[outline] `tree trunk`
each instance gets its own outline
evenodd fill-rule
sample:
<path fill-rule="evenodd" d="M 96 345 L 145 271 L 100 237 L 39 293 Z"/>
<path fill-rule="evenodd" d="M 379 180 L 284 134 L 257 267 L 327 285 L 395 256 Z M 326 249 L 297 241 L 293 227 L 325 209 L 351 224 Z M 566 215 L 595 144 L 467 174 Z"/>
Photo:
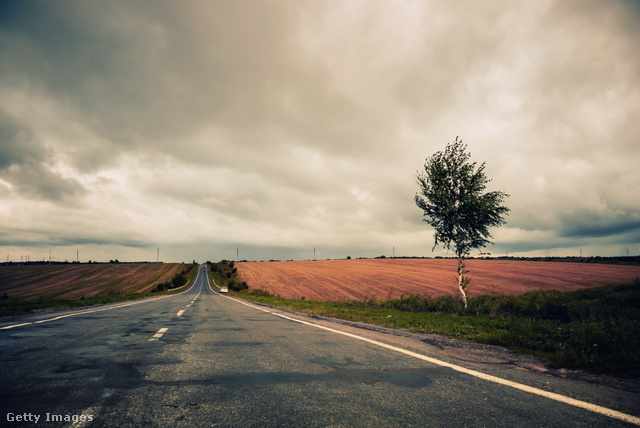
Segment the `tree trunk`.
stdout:
<path fill-rule="evenodd" d="M 468 308 L 466 292 L 465 293 L 466 282 L 464 276 L 464 267 L 463 258 L 459 255 L 458 262 L 458 281 L 459 289 L 461 293 L 464 304 L 465 311 Z"/>

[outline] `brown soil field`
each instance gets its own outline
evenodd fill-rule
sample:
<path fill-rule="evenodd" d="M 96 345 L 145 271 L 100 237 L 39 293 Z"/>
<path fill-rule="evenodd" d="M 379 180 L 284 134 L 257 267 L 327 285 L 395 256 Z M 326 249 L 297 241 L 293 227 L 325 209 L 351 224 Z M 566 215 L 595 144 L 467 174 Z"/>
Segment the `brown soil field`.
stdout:
<path fill-rule="evenodd" d="M 0 266 L 0 295 L 30 299 L 41 297 L 64 298 L 74 298 L 87 297 L 110 292 L 118 292 L 135 293 L 150 292 L 157 284 L 169 281 L 174 275 L 182 270 L 184 265 L 177 263 L 158 264 L 152 263 L 121 263 L 117 264 L 86 264 L 40 265 Z"/>
<path fill-rule="evenodd" d="M 239 279 L 246 282 L 250 289 L 264 289 L 284 298 L 329 301 L 341 301 L 347 299 L 375 298 L 379 299 L 396 298 L 413 294 L 428 295 L 433 297 L 447 295 L 458 296 L 457 277 L 457 260 L 449 259 L 359 259 L 347 260 L 274 262 L 244 262 L 236 263 Z M 468 291 L 470 297 L 486 294 L 516 295 L 530 291 L 556 289 L 566 291 L 604 284 L 626 282 L 640 276 L 640 266 L 577 263 L 476 259 L 465 261 L 471 280 Z"/>

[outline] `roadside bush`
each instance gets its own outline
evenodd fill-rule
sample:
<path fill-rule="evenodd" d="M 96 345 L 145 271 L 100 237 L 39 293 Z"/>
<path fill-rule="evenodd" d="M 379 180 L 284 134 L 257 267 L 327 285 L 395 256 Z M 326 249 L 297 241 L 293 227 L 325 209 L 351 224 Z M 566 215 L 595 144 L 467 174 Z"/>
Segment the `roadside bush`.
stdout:
<path fill-rule="evenodd" d="M 178 273 L 172 278 L 171 283 L 174 287 L 179 287 L 184 286 L 187 282 L 187 277 L 182 273 Z"/>
<path fill-rule="evenodd" d="M 275 297 L 275 295 L 269 291 L 267 290 L 260 289 L 256 289 L 248 292 L 248 294 L 255 296 L 268 297 Z"/>
<path fill-rule="evenodd" d="M 171 288 L 170 284 L 168 283 L 160 283 L 151 291 L 154 292 L 161 292 L 166 291 L 166 290 Z"/>
<path fill-rule="evenodd" d="M 215 281 L 219 282 L 220 286 L 227 286 L 230 291 L 238 292 L 248 290 L 248 286 L 246 282 L 241 282 L 237 281 L 237 267 L 234 267 L 236 262 L 223 260 L 219 262 L 211 264 L 211 272 Z"/>
<path fill-rule="evenodd" d="M 398 299 L 387 300 L 379 303 L 378 307 L 419 313 L 422 312 L 438 312 L 448 314 L 456 314 L 461 312 L 465 309 L 463 303 L 460 299 L 450 296 L 443 296 L 432 298 L 429 296 L 421 296 L 417 294 L 411 294 L 408 298 L 402 297 Z M 372 300 L 368 300 L 363 303 L 371 307 Z M 471 309 L 471 300 L 469 300 L 469 306 Z"/>
<path fill-rule="evenodd" d="M 242 283 L 234 281 L 230 281 L 228 284 L 229 289 L 230 289 L 237 292 L 243 291 L 248 289 L 248 286 L 246 282 L 242 282 Z"/>
<path fill-rule="evenodd" d="M 422 297 L 417 294 L 412 294 L 407 298 L 401 297 L 401 299 L 396 299 L 388 300 L 385 306 L 391 308 L 405 311 L 418 312 L 425 312 L 429 310 L 430 299 L 428 296 Z"/>

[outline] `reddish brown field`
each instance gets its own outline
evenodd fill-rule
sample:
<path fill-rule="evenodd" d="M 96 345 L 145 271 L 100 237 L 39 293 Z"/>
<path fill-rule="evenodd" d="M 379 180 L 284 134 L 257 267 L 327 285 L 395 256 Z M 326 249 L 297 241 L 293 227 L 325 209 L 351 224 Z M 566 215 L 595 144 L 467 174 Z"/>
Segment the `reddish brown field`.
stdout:
<path fill-rule="evenodd" d="M 183 269 L 183 265 L 175 263 L 159 264 L 152 263 L 138 264 L 89 264 L 10 266 L 0 266 L 0 295 L 30 299 L 39 297 L 74 298 L 87 297 L 103 293 L 116 292 L 138 293 L 151 291 L 158 283 L 170 281 L 172 277 Z"/>
<path fill-rule="evenodd" d="M 336 301 L 374 297 L 379 299 L 394 298 L 416 294 L 433 296 L 458 295 L 456 270 L 458 261 L 450 259 L 366 259 L 360 260 L 303 261 L 285 262 L 242 262 L 236 264 L 240 281 L 246 281 L 250 289 L 263 289 L 285 298 Z M 467 260 L 466 266 L 472 281 L 469 287 L 468 295 L 497 294 L 514 295 L 529 291 L 555 289 L 560 290 L 574 290 L 596 285 L 625 282 L 640 276 L 640 266 L 554 262 L 491 260 Z"/>

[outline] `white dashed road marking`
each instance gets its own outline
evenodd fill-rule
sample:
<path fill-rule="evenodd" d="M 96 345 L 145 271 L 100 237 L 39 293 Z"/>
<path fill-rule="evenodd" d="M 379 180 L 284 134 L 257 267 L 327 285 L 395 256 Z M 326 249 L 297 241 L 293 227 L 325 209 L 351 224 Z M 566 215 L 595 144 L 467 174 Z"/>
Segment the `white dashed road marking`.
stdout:
<path fill-rule="evenodd" d="M 167 328 L 162 328 L 148 341 L 153 341 L 157 340 L 162 337 L 164 333 L 169 329 Z"/>

